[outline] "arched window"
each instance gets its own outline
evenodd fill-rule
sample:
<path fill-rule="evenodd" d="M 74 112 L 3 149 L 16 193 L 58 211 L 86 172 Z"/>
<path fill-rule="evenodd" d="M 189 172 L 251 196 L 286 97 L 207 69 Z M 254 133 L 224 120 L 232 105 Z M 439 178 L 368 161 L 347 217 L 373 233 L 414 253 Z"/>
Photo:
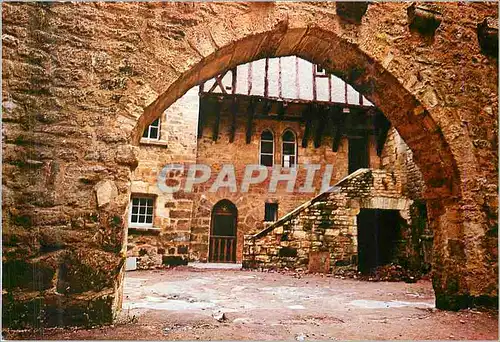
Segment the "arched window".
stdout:
<path fill-rule="evenodd" d="M 297 158 L 296 137 L 293 131 L 287 129 L 282 136 L 282 167 L 292 167 L 296 166 Z"/>
<path fill-rule="evenodd" d="M 274 162 L 274 138 L 273 133 L 269 130 L 264 130 L 261 135 L 260 150 L 260 164 L 266 166 L 273 166 Z"/>

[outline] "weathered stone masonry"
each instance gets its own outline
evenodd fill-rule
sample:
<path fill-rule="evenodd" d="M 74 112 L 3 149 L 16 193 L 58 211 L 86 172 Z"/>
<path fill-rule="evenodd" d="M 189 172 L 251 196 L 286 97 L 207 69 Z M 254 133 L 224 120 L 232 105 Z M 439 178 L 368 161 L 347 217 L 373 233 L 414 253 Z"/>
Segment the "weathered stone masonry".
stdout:
<path fill-rule="evenodd" d="M 191 213 L 193 206 L 193 197 L 178 198 L 179 194 L 164 193 L 157 187 L 158 175 L 164 166 L 173 162 L 191 164 L 196 162 L 197 146 L 196 131 L 199 108 L 198 87 L 195 87 L 185 94 L 162 115 L 161 132 L 159 139 L 150 141 L 143 139 L 139 147 L 138 158 L 138 165 L 132 176 L 131 193 L 152 195 L 155 199 L 155 215 L 152 229 L 146 231 L 129 224 L 127 251 L 127 255 L 137 257 L 137 264 L 139 268 L 146 268 L 160 265 L 169 260 L 187 259 L 191 237 Z"/>
<path fill-rule="evenodd" d="M 108 323 L 120 306 L 131 174 L 137 164 L 136 151 L 142 130 L 191 87 L 241 63 L 267 56 L 296 55 L 322 65 L 351 84 L 381 109 L 413 152 L 413 159 L 422 172 L 430 226 L 434 234 L 433 278 L 438 307 L 455 309 L 479 302 L 495 303 L 498 295 L 497 240 L 497 154 L 498 71 L 497 60 L 485 54 L 478 38 L 477 27 L 486 17 L 499 18 L 495 3 L 435 3 L 443 20 L 430 39 L 410 29 L 406 3 L 372 3 L 358 25 L 339 19 L 334 3 L 274 3 L 263 5 L 247 3 L 87 3 L 27 4 L 3 3 L 3 88 L 2 93 L 3 109 L 3 323 L 8 326 Z M 96 189 L 108 202 L 97 202 Z"/>
<path fill-rule="evenodd" d="M 326 192 L 305 203 L 271 226 L 256 234 L 245 236 L 244 267 L 282 268 L 286 267 L 294 269 L 298 268 L 307 269 L 311 253 L 318 252 L 328 252 L 330 269 L 340 266 L 357 265 L 357 233 L 356 216 L 362 208 L 371 209 L 398 210 L 403 218 L 409 219 L 409 210 L 412 203 L 410 199 L 401 196 L 402 181 L 396 174 L 382 170 L 360 169 L 337 183 L 330 192 Z"/>
<path fill-rule="evenodd" d="M 264 202 L 278 203 L 280 217 L 307 201 L 315 194 L 296 191 L 289 193 L 285 191 L 286 183 L 280 184 L 276 193 L 268 193 L 269 181 L 252 186 L 249 193 L 233 192 L 222 189 L 214 193 L 207 191 L 215 180 L 216 172 L 204 186 L 198 186 L 194 194 L 184 194 L 181 199 L 177 199 L 179 194 L 164 194 L 157 188 L 157 172 L 171 159 L 161 156 L 166 153 L 165 148 L 156 143 L 152 146 L 141 147 L 141 154 L 132 185 L 132 193 L 156 195 L 156 203 L 154 228 L 145 232 L 129 227 L 128 256 L 137 257 L 137 267 L 146 268 L 172 262 L 191 261 L 207 261 L 212 209 L 215 203 L 226 198 L 234 202 L 238 210 L 236 261 L 240 261 L 243 253 L 243 238 L 245 234 L 256 233 L 264 227 Z M 230 143 L 231 122 L 230 101 L 221 106 L 218 141 L 213 141 L 213 123 L 215 119 L 215 112 L 203 119 L 207 127 L 198 142 L 196 162 L 210 165 L 215 172 L 225 163 L 235 166 L 237 184 L 241 184 L 245 165 L 256 163 L 259 157 L 260 133 L 265 129 L 271 129 L 275 134 L 279 146 L 279 135 L 285 129 L 292 129 L 298 134 L 297 141 L 301 141 L 304 134 L 304 123 L 292 122 L 280 122 L 272 118 L 255 120 L 250 144 L 245 144 L 245 115 L 239 115 L 234 141 Z M 375 136 L 370 136 L 369 151 L 370 168 L 377 169 L 382 165 L 382 160 L 401 177 L 399 196 L 409 193 L 411 199 L 420 199 L 422 190 L 421 173 L 411 160 L 411 153 L 394 129 L 391 129 L 381 157 L 377 156 L 374 142 Z M 302 148 L 299 143 L 298 154 L 299 168 L 310 163 L 330 164 L 334 166 L 331 184 L 347 175 L 347 151 L 348 139 L 343 137 L 338 152 L 331 152 L 332 136 L 325 134 L 321 147 L 316 148 L 311 144 L 306 148 Z M 196 91 L 192 90 L 167 110 L 165 126 L 177 127 L 176 116 L 171 116 L 173 111 L 184 117 L 193 117 L 195 104 L 199 102 Z M 192 124 L 190 128 L 171 133 L 162 138 L 168 140 L 169 135 L 178 139 L 185 137 L 192 143 L 196 124 Z M 305 171 L 301 170 L 295 186 L 297 191 L 304 180 Z M 321 171 L 315 178 L 316 194 L 320 192 Z M 247 107 L 247 101 L 240 99 L 239 110 L 244 113 Z M 280 147 L 277 145 L 275 157 L 278 164 L 280 159 Z M 187 144 L 186 157 L 192 152 L 191 145 Z M 420 238 L 422 234 L 415 234 L 416 238 Z M 406 176 L 410 176 L 408 182 Z"/>
<path fill-rule="evenodd" d="M 221 107 L 218 140 L 213 142 L 213 124 L 215 120 L 215 113 L 207 113 L 204 119 L 206 127 L 196 146 L 196 163 L 208 165 L 212 168 L 212 176 L 206 183 L 195 187 L 194 193 L 184 193 L 164 194 L 157 187 L 157 175 L 160 169 L 172 160 L 164 155 L 169 151 L 160 146 L 149 146 L 141 147 L 139 165 L 135 171 L 132 187 L 132 194 L 155 194 L 157 207 L 154 227 L 158 227 L 156 234 L 149 230 L 144 233 L 133 228 L 129 230 L 129 248 L 128 255 L 138 257 L 139 268 L 162 264 L 163 259 L 168 260 L 168 256 L 179 256 L 186 260 L 197 260 L 206 261 L 212 209 L 217 202 L 224 199 L 231 200 L 237 207 L 238 213 L 236 260 L 241 262 L 244 234 L 253 233 L 263 228 L 265 202 L 279 203 L 279 215 L 283 215 L 317 194 L 321 187 L 322 173 L 318 171 L 314 180 L 315 193 L 301 193 L 298 189 L 304 184 L 306 173 L 301 167 L 306 164 L 314 163 L 322 165 L 322 172 L 327 163 L 334 165 L 331 183 L 347 175 L 347 138 L 342 139 L 337 152 L 331 152 L 332 137 L 325 134 L 322 146 L 314 148 L 311 141 L 305 149 L 300 144 L 304 134 L 304 123 L 294 122 L 280 122 L 275 119 L 255 119 L 253 123 L 253 132 L 250 144 L 246 144 L 245 128 L 247 100 L 240 100 L 234 141 L 229 143 L 231 122 L 230 102 L 226 101 Z M 259 156 L 260 134 L 265 128 L 274 131 L 276 147 L 275 162 L 280 165 L 280 135 L 286 129 L 290 129 L 297 134 L 297 141 L 299 170 L 293 193 L 286 192 L 286 183 L 280 182 L 275 193 L 268 192 L 271 168 L 268 179 L 260 184 L 252 185 L 247 194 L 240 191 L 245 166 L 249 164 L 258 164 Z M 225 188 L 213 193 L 208 191 L 215 180 L 223 164 L 234 165 L 238 190 L 234 193 Z M 166 126 L 178 127 L 175 121 L 170 119 L 172 111 L 177 111 L 184 116 L 192 116 L 193 112 L 184 104 L 200 102 L 193 89 L 191 98 L 182 97 L 184 105 L 178 102 L 166 112 Z M 167 136 L 182 138 L 185 134 L 191 143 L 196 132 L 196 123 L 187 129 L 179 130 Z M 372 157 L 371 167 L 376 168 L 380 165 L 372 139 L 369 145 L 369 153 Z M 190 166 L 190 149 L 186 149 L 186 167 Z M 181 184 L 184 185 L 186 174 L 184 173 Z M 176 151 L 183 150 L 183 147 L 176 147 Z"/>

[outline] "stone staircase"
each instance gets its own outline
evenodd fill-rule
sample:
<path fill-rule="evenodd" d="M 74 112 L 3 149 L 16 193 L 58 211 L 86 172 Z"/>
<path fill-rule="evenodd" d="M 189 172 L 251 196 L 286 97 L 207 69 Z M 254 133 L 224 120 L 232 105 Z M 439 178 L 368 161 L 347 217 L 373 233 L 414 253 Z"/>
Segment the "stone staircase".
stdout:
<path fill-rule="evenodd" d="M 243 268 L 254 268 L 258 267 L 280 269 L 285 267 L 290 268 L 310 268 L 310 256 L 320 254 L 322 259 L 327 264 L 319 267 L 330 271 L 333 267 L 352 265 L 357 263 L 357 234 L 356 217 L 362 208 L 400 210 L 402 218 L 407 218 L 409 209 L 412 201 L 402 195 L 402 187 L 400 179 L 396 174 L 385 170 L 359 169 L 339 181 L 326 191 L 299 206 L 268 227 L 253 235 L 245 236 L 243 252 Z"/>

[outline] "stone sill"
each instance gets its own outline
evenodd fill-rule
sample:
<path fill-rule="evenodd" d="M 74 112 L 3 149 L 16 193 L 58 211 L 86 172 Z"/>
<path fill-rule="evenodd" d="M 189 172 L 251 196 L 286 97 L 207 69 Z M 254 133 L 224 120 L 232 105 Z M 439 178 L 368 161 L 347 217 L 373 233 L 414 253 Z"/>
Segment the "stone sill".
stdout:
<path fill-rule="evenodd" d="M 155 235 L 159 235 L 161 231 L 161 228 L 154 227 L 136 226 L 129 226 L 128 229 L 129 233 L 136 233 L 140 234 L 143 233 Z"/>
<path fill-rule="evenodd" d="M 167 141 L 163 140 L 158 140 L 142 138 L 141 137 L 140 144 L 150 145 L 161 146 L 167 147 Z"/>

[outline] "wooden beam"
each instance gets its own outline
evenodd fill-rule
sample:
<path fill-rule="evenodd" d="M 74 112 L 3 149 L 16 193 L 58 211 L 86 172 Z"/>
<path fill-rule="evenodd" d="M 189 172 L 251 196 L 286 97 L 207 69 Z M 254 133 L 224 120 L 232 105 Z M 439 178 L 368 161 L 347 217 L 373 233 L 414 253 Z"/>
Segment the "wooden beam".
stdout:
<path fill-rule="evenodd" d="M 338 152 L 338 148 L 339 148 L 343 133 L 343 127 L 341 126 L 337 126 L 336 129 L 335 135 L 333 140 L 332 149 L 333 152 Z"/>
<path fill-rule="evenodd" d="M 313 91 L 313 100 L 316 101 L 317 99 L 316 79 L 316 65 L 313 65 L 312 74 L 312 79 L 313 85 L 312 83 Z"/>
<path fill-rule="evenodd" d="M 218 139 L 219 131 L 220 119 L 220 115 L 221 103 L 218 101 L 214 103 L 213 110 L 215 113 L 215 118 L 213 130 L 213 141 L 217 141 Z"/>
<path fill-rule="evenodd" d="M 328 102 L 332 102 L 332 76 L 330 75 L 328 75 Z"/>
<path fill-rule="evenodd" d="M 264 88 L 264 97 L 266 97 L 267 99 L 269 92 L 269 77 L 268 73 L 269 67 L 269 58 L 266 58 L 265 61 L 265 71 Z"/>
<path fill-rule="evenodd" d="M 260 114 L 255 114 L 253 118 L 256 119 L 263 119 L 281 121 L 299 122 L 303 122 L 305 120 L 301 117 L 291 116 L 285 116 L 281 119 L 280 120 L 279 116 L 275 116 L 271 115 L 272 116 L 267 116 Z"/>
<path fill-rule="evenodd" d="M 232 82 L 232 87 L 231 91 L 233 95 L 236 94 L 237 78 L 237 68 L 233 68 L 232 70 L 231 68 Z"/>
<path fill-rule="evenodd" d="M 272 101 L 265 99 L 263 102 L 263 114 L 266 116 L 268 116 L 270 111 L 272 107 Z"/>
<path fill-rule="evenodd" d="M 285 116 L 286 112 L 286 110 L 288 106 L 285 102 L 280 102 L 280 103 L 278 111 L 278 116 L 279 120 L 283 120 Z"/>
<path fill-rule="evenodd" d="M 377 111 L 375 115 L 374 126 L 375 131 L 377 132 L 376 137 L 376 143 L 377 155 L 380 157 L 382 153 L 383 149 L 384 146 L 387 139 L 388 132 L 391 126 L 390 122 L 387 119 L 383 114 L 382 112 L 378 111 Z"/>
<path fill-rule="evenodd" d="M 222 82 L 223 77 L 224 78 L 228 71 L 227 70 L 224 74 L 218 75 L 215 77 L 215 81 L 211 88 L 208 91 L 208 93 L 212 93 L 215 89 L 218 86 L 221 90 L 223 94 L 227 94 L 227 92 Z"/>
<path fill-rule="evenodd" d="M 205 116 L 207 111 L 207 107 L 210 106 L 209 102 L 207 98 L 201 97 L 200 100 L 199 110 L 198 119 L 198 128 L 197 137 L 198 139 L 202 138 L 205 121 Z"/>
<path fill-rule="evenodd" d="M 322 139 L 324 130 L 328 123 L 327 110 L 327 108 L 322 107 L 318 107 L 317 119 L 317 123 L 315 135 L 314 140 L 314 147 L 316 148 L 320 147 L 322 143 Z M 328 112 L 330 111 L 329 109 Z"/>
<path fill-rule="evenodd" d="M 252 98 L 248 106 L 247 115 L 246 135 L 246 144 L 249 144 L 251 141 L 253 120 L 255 108 L 256 105 L 254 100 Z"/>
<path fill-rule="evenodd" d="M 344 94 L 345 104 L 348 104 L 348 86 L 346 82 L 344 82 L 344 92 L 345 92 Z"/>
<path fill-rule="evenodd" d="M 222 82 L 222 80 L 225 75 L 224 73 L 224 76 L 219 76 L 221 77 L 217 76 L 216 78 L 216 82 L 221 90 L 223 94 L 227 94 L 227 92 Z"/>
<path fill-rule="evenodd" d="M 344 119 L 344 115 L 342 112 L 342 108 L 336 107 L 332 107 L 331 109 L 333 114 L 331 117 L 333 124 L 332 134 L 333 138 L 332 149 L 333 152 L 338 152 L 338 150 L 344 131 L 345 120 Z"/>
<path fill-rule="evenodd" d="M 241 99 L 253 98 L 262 101 L 265 97 L 258 95 L 231 94 L 209 93 L 204 93 L 204 96 L 208 96 L 216 98 L 224 95 L 224 98 L 230 98 L 236 96 Z M 319 104 L 323 104 L 333 106 L 339 106 L 343 108 L 347 108 L 354 109 L 352 108 L 369 109 L 373 107 L 365 105 L 361 106 L 353 104 L 349 104 L 334 102 L 329 103 L 326 101 L 315 101 Z M 305 104 L 309 105 L 315 102 L 311 100 L 295 99 L 286 99 L 286 104 Z M 279 97 L 269 96 L 267 99 L 271 101 L 277 101 L 281 102 L 282 101 Z"/>
<path fill-rule="evenodd" d="M 303 116 L 305 120 L 306 124 L 304 134 L 302 141 L 302 147 L 305 148 L 308 146 L 308 142 L 310 134 L 311 127 L 312 121 L 312 113 L 311 106 L 307 106 L 303 113 Z"/>
<path fill-rule="evenodd" d="M 229 142 L 232 143 L 233 143 L 235 138 L 236 124 L 237 114 L 238 106 L 238 102 L 236 97 L 235 96 L 232 100 L 231 107 L 231 122 L 230 135 Z"/>

